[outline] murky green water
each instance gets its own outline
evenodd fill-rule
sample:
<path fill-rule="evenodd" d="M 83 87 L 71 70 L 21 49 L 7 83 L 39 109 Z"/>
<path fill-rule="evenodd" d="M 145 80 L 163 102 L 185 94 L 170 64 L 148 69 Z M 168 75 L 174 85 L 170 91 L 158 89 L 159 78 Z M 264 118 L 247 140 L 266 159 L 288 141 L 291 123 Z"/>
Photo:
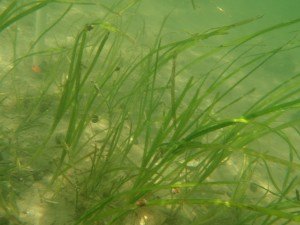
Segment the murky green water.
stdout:
<path fill-rule="evenodd" d="M 0 7 L 0 224 L 56 225 L 83 224 L 152 225 L 187 224 L 191 225 L 248 224 L 259 225 L 298 224 L 300 220 L 299 174 L 300 164 L 299 93 L 300 77 L 299 54 L 300 2 L 296 0 L 278 1 L 184 0 L 113 0 L 6 1 L 2 0 Z"/>

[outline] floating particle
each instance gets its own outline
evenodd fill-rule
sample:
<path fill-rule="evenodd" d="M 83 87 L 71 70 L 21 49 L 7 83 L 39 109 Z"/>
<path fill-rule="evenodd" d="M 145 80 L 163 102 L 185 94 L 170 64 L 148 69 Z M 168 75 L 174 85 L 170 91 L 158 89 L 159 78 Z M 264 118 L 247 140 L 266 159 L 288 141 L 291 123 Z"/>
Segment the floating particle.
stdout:
<path fill-rule="evenodd" d="M 223 12 L 221 13 L 225 13 L 225 10 L 222 8 L 218 6 L 217 7 L 218 11 Z"/>
<path fill-rule="evenodd" d="M 171 189 L 171 193 L 174 194 L 179 194 L 180 193 L 180 189 L 177 187 L 175 187 Z"/>
<path fill-rule="evenodd" d="M 147 202 L 147 200 L 143 198 L 141 199 L 138 200 L 138 202 L 137 200 L 135 204 L 140 207 L 146 206 Z"/>
<path fill-rule="evenodd" d="M 33 71 L 31 72 L 38 73 L 42 73 L 42 69 L 41 68 L 39 65 L 33 65 L 31 69 Z"/>

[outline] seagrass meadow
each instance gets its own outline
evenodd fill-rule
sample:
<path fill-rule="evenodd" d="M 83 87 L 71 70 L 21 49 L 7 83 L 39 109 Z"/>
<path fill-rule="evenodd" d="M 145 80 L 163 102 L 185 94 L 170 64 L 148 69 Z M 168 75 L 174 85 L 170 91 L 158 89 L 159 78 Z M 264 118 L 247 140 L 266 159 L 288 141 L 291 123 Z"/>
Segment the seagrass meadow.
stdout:
<path fill-rule="evenodd" d="M 296 0 L 276 1 L 182 0 L 0 0 L 0 225 L 273 225 L 300 224 L 300 38 L 300 2 Z"/>

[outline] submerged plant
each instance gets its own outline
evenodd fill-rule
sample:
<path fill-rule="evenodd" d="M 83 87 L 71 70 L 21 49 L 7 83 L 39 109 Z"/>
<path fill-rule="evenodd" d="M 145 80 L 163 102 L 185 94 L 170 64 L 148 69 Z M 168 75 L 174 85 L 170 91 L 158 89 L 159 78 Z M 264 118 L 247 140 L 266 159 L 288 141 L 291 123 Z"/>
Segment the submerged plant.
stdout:
<path fill-rule="evenodd" d="M 107 105 L 110 121 L 103 137 L 94 143 L 94 150 L 89 154 L 91 165 L 86 172 L 89 176 L 81 177 L 81 191 L 85 199 L 97 195 L 99 203 L 87 205 L 88 209 L 80 218 L 76 224 L 85 224 L 94 221 L 101 221 L 105 224 L 118 224 L 125 218 L 127 224 L 154 224 L 173 223 L 170 217 L 182 217 L 187 221 L 180 223 L 209 224 L 217 224 L 225 218 L 228 224 L 259 223 L 265 224 L 280 220 L 299 221 L 299 215 L 288 211 L 298 206 L 297 200 L 286 196 L 292 191 L 296 180 L 295 171 L 300 166 L 291 159 L 295 157 L 299 160 L 299 155 L 295 147 L 287 137 L 283 130 L 297 122 L 298 118 L 289 119 L 285 118 L 288 113 L 298 109 L 300 101 L 295 94 L 299 80 L 299 73 L 294 76 L 253 102 L 251 106 L 240 112 L 238 117 L 221 118 L 224 112 L 250 96 L 254 89 L 228 102 L 225 97 L 235 90 L 241 83 L 275 55 L 288 48 L 287 44 L 243 61 L 243 55 L 250 52 L 251 48 L 243 52 L 212 78 L 215 68 L 197 80 L 192 76 L 182 88 L 178 87 L 176 82 L 177 70 L 177 59 L 183 51 L 193 46 L 197 41 L 224 34 L 230 29 L 245 23 L 244 22 L 220 28 L 192 38 L 164 45 L 159 40 L 156 47 L 140 60 L 123 69 L 123 74 L 113 84 L 114 90 L 104 93 L 102 103 Z M 268 135 L 273 135 L 286 143 L 289 149 L 290 160 L 286 160 L 272 154 L 249 147 Z M 237 42 L 225 53 L 226 57 L 243 44 L 260 35 L 299 22 L 298 19 L 291 22 L 281 24 L 259 31 Z M 285 166 L 287 170 L 282 188 L 278 187 L 269 168 L 273 164 Z M 171 70 L 169 79 L 159 77 L 159 71 L 170 62 Z M 254 179 L 254 171 L 259 168 L 266 172 L 257 183 Z M 234 82 L 226 89 L 220 89 L 230 78 Z M 226 168 L 231 175 L 224 177 L 219 173 Z M 208 217 L 203 211 L 209 214 L 220 209 L 226 210 Z M 260 183 L 262 179 L 270 179 L 270 184 Z M 277 93 L 284 93 L 286 97 L 275 97 Z M 239 72 L 246 69 L 249 71 L 240 76 Z M 109 109 L 120 108 L 120 113 Z M 276 124 L 280 118 L 284 118 L 283 122 Z M 251 190 L 258 196 L 252 199 L 253 194 Z M 288 207 L 283 211 L 282 204 Z M 138 76 L 136 70 L 143 72 Z M 272 190 L 271 186 L 275 186 L 277 190 Z M 220 52 L 224 48 L 217 48 Z M 126 91 L 129 86 L 132 90 Z M 186 214 L 186 209 L 191 212 Z"/>
<path fill-rule="evenodd" d="M 286 78 L 284 82 L 266 91 L 257 91 L 258 85 L 249 86 L 248 80 L 259 77 L 259 72 L 278 55 L 299 48 L 293 38 L 267 49 L 258 48 L 257 38 L 299 23 L 300 19 L 274 25 L 235 39 L 225 41 L 193 57 L 191 53 L 201 43 L 227 36 L 233 31 L 262 19 L 257 17 L 213 29 L 172 42 L 167 41 L 163 31 L 167 18 L 163 22 L 153 44 L 148 50 L 141 47 L 139 53 L 129 51 L 130 47 L 138 49 L 138 34 L 135 39 L 122 25 L 110 21 L 110 13 L 118 17 L 140 1 L 130 1 L 123 5 L 121 1 L 109 7 L 102 5 L 108 12 L 101 21 L 97 20 L 83 25 L 74 39 L 73 46 L 58 52 L 58 56 L 53 61 L 53 68 L 65 56 L 68 68 L 61 73 L 50 74 L 56 69 L 49 70 L 47 83 L 25 111 L 17 125 L 12 127 L 8 136 L 6 131 L 1 130 L 2 152 L 9 149 L 7 159 L 1 159 L 0 170 L 3 180 L 12 183 L 22 175 L 22 183 L 30 187 L 42 185 L 44 192 L 39 194 L 39 198 L 50 205 L 44 206 L 44 217 L 51 215 L 50 211 L 64 203 L 66 212 L 71 212 L 67 222 L 57 222 L 53 218 L 43 223 L 80 224 L 196 224 L 286 224 L 300 221 L 299 209 L 299 193 L 297 173 L 300 167 L 298 146 L 291 140 L 299 138 L 298 128 L 300 99 L 298 95 L 300 80 L 300 75 L 297 71 Z M 1 213 L 7 213 L 6 220 L 13 217 L 19 224 L 18 200 L 6 198 L 0 192 Z M 11 17 L 15 3 L 11 3 L 3 13 L 3 27 L 8 26 L 22 16 Z M 46 3 L 63 1 L 42 1 L 28 4 L 35 7 L 22 12 L 24 16 Z M 71 6 L 56 20 L 60 21 L 71 10 Z M 30 52 L 16 61 L 20 62 L 31 56 Z M 47 99 L 56 110 L 43 105 Z M 277 144 L 283 151 L 273 151 Z M 17 190 L 23 194 L 27 192 L 25 188 Z M 1 167 L 8 162 L 10 167 Z M 32 134 L 23 136 L 27 131 Z M 52 25 L 43 35 L 52 29 Z"/>

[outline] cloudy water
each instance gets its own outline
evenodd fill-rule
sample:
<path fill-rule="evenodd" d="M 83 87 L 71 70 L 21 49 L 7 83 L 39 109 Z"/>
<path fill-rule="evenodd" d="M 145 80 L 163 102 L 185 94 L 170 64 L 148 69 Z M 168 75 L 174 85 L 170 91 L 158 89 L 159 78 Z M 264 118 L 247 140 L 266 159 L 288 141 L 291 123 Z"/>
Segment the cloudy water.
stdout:
<path fill-rule="evenodd" d="M 296 0 L 277 1 L 183 0 L 1 0 L 0 5 L 0 225 L 185 225 L 242 225 L 267 225 L 300 224 L 300 188 L 300 128 L 299 105 L 300 69 L 299 62 L 300 2 Z"/>

